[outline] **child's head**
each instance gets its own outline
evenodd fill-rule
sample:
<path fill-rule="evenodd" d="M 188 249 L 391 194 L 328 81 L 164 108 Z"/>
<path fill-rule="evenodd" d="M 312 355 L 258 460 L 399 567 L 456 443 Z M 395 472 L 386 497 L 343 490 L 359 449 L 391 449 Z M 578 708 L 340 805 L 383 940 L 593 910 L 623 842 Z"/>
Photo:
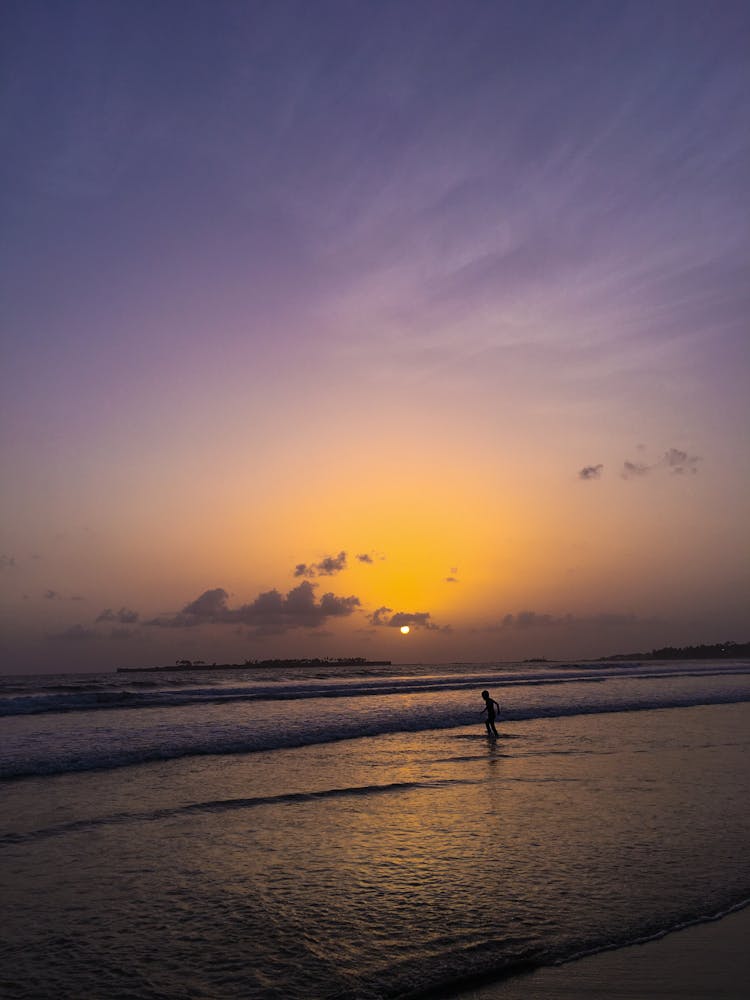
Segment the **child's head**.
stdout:
<path fill-rule="evenodd" d="M 487 690 L 483 690 L 481 693 L 482 698 L 484 699 L 488 699 L 489 697 L 489 693 Z"/>

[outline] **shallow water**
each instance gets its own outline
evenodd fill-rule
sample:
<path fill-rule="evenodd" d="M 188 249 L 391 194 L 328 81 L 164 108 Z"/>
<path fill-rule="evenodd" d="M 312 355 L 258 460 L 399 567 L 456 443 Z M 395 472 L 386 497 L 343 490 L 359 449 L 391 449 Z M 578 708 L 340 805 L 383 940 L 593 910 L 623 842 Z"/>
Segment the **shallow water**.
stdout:
<path fill-rule="evenodd" d="M 485 686 L 502 693 L 502 718 L 512 720 L 750 700 L 750 665 L 746 662 L 567 666 L 487 665 L 484 671 L 456 671 L 455 665 L 426 675 L 421 667 L 380 668 L 377 676 L 363 676 L 346 668 L 331 668 L 326 677 L 312 677 L 303 668 L 260 677 L 255 671 L 137 675 L 100 675 L 72 678 L 35 678 L 24 682 L 0 678 L 0 778 L 52 774 L 127 766 L 143 762 L 209 754 L 244 753 L 334 742 L 353 737 L 451 728 L 476 722 L 482 705 L 477 693 Z"/>
<path fill-rule="evenodd" d="M 474 724 L 378 733 L 387 705 L 412 727 L 420 713 L 428 725 L 451 698 L 467 699 L 466 691 L 375 695 L 345 703 L 371 737 L 340 739 L 333 698 L 243 705 L 262 732 L 271 723 L 313 728 L 316 741 L 300 746 L 182 757 L 103 769 L 65 772 L 6 781 L 0 846 L 1 894 L 8 914 L 0 959 L 2 995 L 11 998 L 385 998 L 438 989 L 476 975 L 494 975 L 638 938 L 724 911 L 750 897 L 750 819 L 748 815 L 750 707 L 745 703 L 637 710 L 640 693 L 631 690 L 630 711 L 602 714 L 581 692 L 607 686 L 584 683 L 561 705 L 559 688 L 518 688 L 516 709 L 538 717 L 502 720 L 497 744 L 483 737 L 475 691 L 465 710 Z M 161 708 L 97 714 L 97 739 L 145 732 L 144 713 L 153 712 L 151 732 L 173 740 L 176 718 L 166 722 Z M 210 706 L 205 724 L 215 740 L 218 727 L 236 737 L 235 706 Z M 696 679 L 667 678 L 659 696 L 681 698 Z M 35 745 L 29 728 L 13 745 L 48 749 L 53 732 L 43 727 Z M 60 741 L 72 755 L 75 713 L 66 713 Z M 539 717 L 577 702 L 587 714 Z M 79 738 L 84 743 L 95 713 L 80 713 Z M 729 697 L 720 678 L 716 698 Z M 322 738 L 334 727 L 335 743 Z"/>

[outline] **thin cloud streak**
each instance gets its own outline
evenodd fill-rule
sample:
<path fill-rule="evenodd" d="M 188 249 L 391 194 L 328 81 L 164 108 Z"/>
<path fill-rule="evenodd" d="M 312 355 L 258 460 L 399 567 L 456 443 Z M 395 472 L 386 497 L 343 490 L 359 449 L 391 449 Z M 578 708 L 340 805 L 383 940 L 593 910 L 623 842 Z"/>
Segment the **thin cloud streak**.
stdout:
<path fill-rule="evenodd" d="M 643 477 L 658 471 L 665 471 L 675 475 L 697 474 L 698 470 L 698 465 L 701 461 L 700 456 L 690 455 L 683 450 L 671 447 L 663 455 L 659 460 L 651 464 L 643 462 L 632 462 L 627 460 L 623 463 L 622 478 L 629 479 Z"/>

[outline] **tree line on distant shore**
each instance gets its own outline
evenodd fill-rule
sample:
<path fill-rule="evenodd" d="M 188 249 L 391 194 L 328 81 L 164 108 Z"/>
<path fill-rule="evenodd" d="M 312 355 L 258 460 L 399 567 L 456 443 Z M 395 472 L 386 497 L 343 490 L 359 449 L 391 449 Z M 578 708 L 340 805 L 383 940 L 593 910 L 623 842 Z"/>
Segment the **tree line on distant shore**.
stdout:
<path fill-rule="evenodd" d="M 344 665 L 348 666 L 355 665 L 366 665 L 374 663 L 375 661 L 369 661 L 363 657 L 324 657 L 322 658 L 271 659 L 254 660 L 250 659 L 244 661 L 244 666 L 283 666 L 292 665 L 317 666 Z M 387 661 L 377 661 L 379 665 Z"/>
<path fill-rule="evenodd" d="M 673 659 L 703 659 L 726 658 L 739 658 L 750 657 L 750 642 L 738 643 L 731 641 L 716 644 L 680 647 L 664 647 L 647 653 L 641 652 L 615 655 L 602 658 L 606 660 L 656 659 L 660 660 Z"/>
<path fill-rule="evenodd" d="M 208 664 L 202 660 L 179 659 L 174 662 L 176 666 L 182 668 L 209 667 L 219 669 L 245 667 L 268 666 L 323 666 L 340 665 L 349 666 L 372 665 L 391 665 L 391 661 L 371 661 L 363 657 L 324 657 L 322 658 L 297 658 L 259 659 L 245 659 L 242 664 L 219 664 L 215 662 Z"/>

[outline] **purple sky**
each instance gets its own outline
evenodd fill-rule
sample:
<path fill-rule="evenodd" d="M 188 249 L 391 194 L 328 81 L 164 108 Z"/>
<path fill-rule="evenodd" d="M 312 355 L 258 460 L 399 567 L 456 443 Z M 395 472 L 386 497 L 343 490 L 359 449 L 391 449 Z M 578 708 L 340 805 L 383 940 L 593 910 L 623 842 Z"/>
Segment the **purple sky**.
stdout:
<path fill-rule="evenodd" d="M 750 107 L 750 6 L 744 2 L 246 2 L 10 2 L 0 12 L 0 133 L 3 519 L 0 562 L 4 673 L 273 656 L 360 655 L 410 661 L 592 656 L 659 646 L 750 638 L 750 411 L 748 386 Z"/>

